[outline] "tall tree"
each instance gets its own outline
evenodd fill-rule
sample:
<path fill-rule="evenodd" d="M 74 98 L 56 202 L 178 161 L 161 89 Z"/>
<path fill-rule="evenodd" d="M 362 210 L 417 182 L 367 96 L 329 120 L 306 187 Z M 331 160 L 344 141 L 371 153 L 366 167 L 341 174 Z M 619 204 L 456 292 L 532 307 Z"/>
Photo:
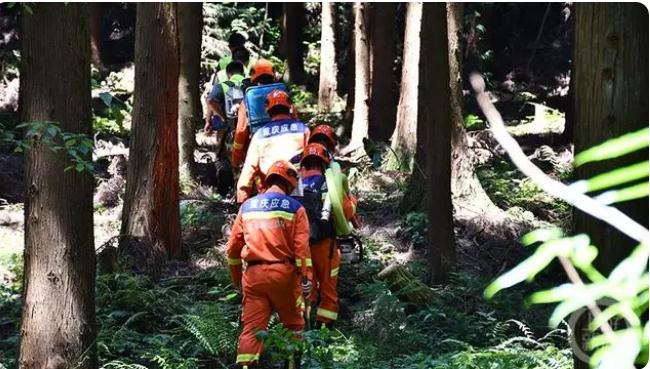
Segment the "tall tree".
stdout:
<path fill-rule="evenodd" d="M 355 73 L 354 104 L 353 121 L 350 144 L 344 151 L 349 151 L 358 149 L 362 147 L 364 138 L 368 137 L 369 108 L 368 103 L 370 87 L 369 50 L 367 31 L 367 3 L 358 2 L 354 4 L 354 51 Z"/>
<path fill-rule="evenodd" d="M 194 152 L 196 147 L 195 132 L 200 125 L 202 114 L 200 97 L 200 69 L 202 26 L 202 3 L 187 3 L 178 3 L 178 33 L 180 53 L 180 63 L 178 113 L 178 123 L 179 161 L 180 165 L 179 170 L 180 182 L 184 184 L 197 182 L 197 169 L 194 157 Z"/>
<path fill-rule="evenodd" d="M 321 31 L 320 68 L 319 95 L 319 111 L 328 112 L 332 110 L 337 93 L 337 70 L 335 40 L 336 14 L 336 4 L 331 2 L 322 2 Z"/>
<path fill-rule="evenodd" d="M 407 4 L 405 33 L 404 40 L 402 73 L 399 102 L 397 108 L 396 126 L 391 141 L 392 149 L 401 157 L 406 157 L 409 163 L 415 154 L 416 148 L 418 89 L 418 67 L 420 52 L 420 32 L 422 9 L 422 3 L 415 2 Z"/>
<path fill-rule="evenodd" d="M 579 152 L 613 137 L 648 126 L 648 13 L 646 8 L 638 3 L 585 3 L 576 5 L 574 56 L 575 60 L 574 75 L 575 122 L 574 131 L 575 152 Z M 591 236 L 593 244 L 600 248 L 600 263 L 604 270 L 609 270 L 629 252 L 632 242 L 610 227 L 577 210 L 574 215 L 575 225 L 578 231 L 585 232 Z M 641 151 L 636 154 L 610 161 L 588 164 L 576 170 L 577 178 L 589 178 L 617 167 L 648 159 L 648 151 Z M 618 204 L 619 209 L 644 225 L 648 224 L 648 204 L 646 199 Z"/>
<path fill-rule="evenodd" d="M 452 169 L 451 184 L 455 217 L 462 222 L 470 220 L 477 216 L 481 216 L 494 222 L 501 222 L 506 215 L 492 201 L 485 192 L 475 173 L 476 160 L 475 156 L 468 146 L 468 138 L 464 127 L 463 110 L 462 77 L 462 39 L 463 3 L 447 3 L 447 20 L 450 79 L 449 84 L 450 90 L 451 124 L 451 147 Z"/>
<path fill-rule="evenodd" d="M 419 77 L 418 124 L 424 128 L 419 131 L 425 135 L 418 137 L 418 143 L 423 142 L 426 149 L 426 198 L 428 221 L 428 235 L 430 246 L 430 256 L 433 282 L 441 282 L 446 280 L 455 264 L 455 245 L 452 212 L 451 185 L 451 122 L 449 76 L 449 65 L 446 8 L 444 3 L 424 3 L 422 11 L 422 23 Z M 431 102 L 441 102 L 435 105 Z"/>
<path fill-rule="evenodd" d="M 377 2 L 375 3 L 367 3 L 368 38 L 370 79 L 369 90 L 369 136 L 374 140 L 388 142 L 395 126 L 395 119 L 397 107 L 396 80 L 394 70 L 393 72 L 397 52 L 396 45 L 396 31 L 397 4 L 389 2 Z"/>
<path fill-rule="evenodd" d="M 44 368 L 61 369 L 73 367 L 87 369 L 97 368 L 95 348 L 95 255 L 93 233 L 93 179 L 91 173 L 65 169 L 72 164 L 65 150 L 54 152 L 43 142 L 35 139 L 26 155 L 25 170 L 25 265 L 19 369 Z M 33 13 L 22 16 L 22 59 L 20 85 L 21 105 L 21 118 L 23 122 L 49 121 L 58 123 L 63 132 L 91 135 L 90 50 L 89 14 L 87 5 L 82 3 L 44 3 L 33 5 Z"/>
<path fill-rule="evenodd" d="M 304 4 L 301 2 L 283 2 L 282 28 L 283 32 L 281 50 L 287 60 L 287 77 L 290 82 L 294 84 L 303 84 L 305 75 L 304 66 L 302 35 L 305 18 L 304 9 Z"/>
<path fill-rule="evenodd" d="M 121 233 L 132 237 L 124 242 L 135 239 L 150 252 L 149 262 L 155 264 L 166 256 L 172 257 L 176 254 L 180 241 L 178 149 L 178 104 L 179 56 L 177 26 L 177 5 L 173 3 L 139 3 L 137 10 L 136 33 L 135 78 L 133 120 L 130 143 L 130 155 L 127 176 L 127 182 L 123 212 Z"/>

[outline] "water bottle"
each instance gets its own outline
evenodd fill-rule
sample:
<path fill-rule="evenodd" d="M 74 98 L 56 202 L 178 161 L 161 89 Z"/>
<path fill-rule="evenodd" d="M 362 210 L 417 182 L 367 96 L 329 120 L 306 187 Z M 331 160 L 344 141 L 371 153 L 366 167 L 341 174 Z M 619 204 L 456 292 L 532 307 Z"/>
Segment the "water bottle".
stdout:
<path fill-rule="evenodd" d="M 326 221 L 328 221 L 330 218 L 332 206 L 332 204 L 329 196 L 326 196 L 323 205 L 321 213 L 321 220 Z"/>

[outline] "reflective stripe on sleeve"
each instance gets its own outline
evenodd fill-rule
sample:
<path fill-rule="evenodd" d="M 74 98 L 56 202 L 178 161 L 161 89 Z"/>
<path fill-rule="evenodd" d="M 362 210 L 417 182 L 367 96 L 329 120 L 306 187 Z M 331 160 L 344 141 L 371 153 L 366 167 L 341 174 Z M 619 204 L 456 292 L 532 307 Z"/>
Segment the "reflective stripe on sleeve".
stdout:
<path fill-rule="evenodd" d="M 234 143 L 233 141 L 232 148 L 235 149 L 241 149 L 243 148 L 243 144 L 239 143 L 235 141 Z"/>
<path fill-rule="evenodd" d="M 330 276 L 333 277 L 338 276 L 339 272 L 339 267 L 332 269 L 330 273 Z"/>

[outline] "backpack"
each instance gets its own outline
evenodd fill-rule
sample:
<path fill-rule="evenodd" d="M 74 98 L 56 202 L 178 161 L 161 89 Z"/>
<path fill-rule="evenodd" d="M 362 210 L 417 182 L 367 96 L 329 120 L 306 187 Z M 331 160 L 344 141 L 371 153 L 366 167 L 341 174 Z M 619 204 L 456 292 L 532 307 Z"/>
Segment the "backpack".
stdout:
<path fill-rule="evenodd" d="M 286 85 L 283 83 L 274 83 L 274 84 L 255 86 L 247 88 L 245 92 L 244 101 L 247 111 L 249 126 L 251 133 L 255 133 L 259 128 L 263 126 L 271 120 L 270 116 L 267 113 L 265 108 L 267 95 L 274 90 L 280 90 L 288 92 Z"/>
<path fill-rule="evenodd" d="M 226 117 L 229 121 L 233 121 L 237 119 L 238 112 L 240 104 L 244 98 L 244 92 L 242 83 L 236 81 L 230 80 L 221 83 L 224 93 L 224 104 Z"/>
<path fill-rule="evenodd" d="M 312 245 L 326 238 L 334 238 L 336 234 L 331 215 L 325 221 L 322 217 L 324 204 L 323 197 L 323 191 L 326 190 L 325 178 L 323 178 L 314 185 L 303 188 L 302 196 L 298 198 L 299 202 L 302 204 L 306 211 L 309 223 L 310 235 L 309 241 Z"/>

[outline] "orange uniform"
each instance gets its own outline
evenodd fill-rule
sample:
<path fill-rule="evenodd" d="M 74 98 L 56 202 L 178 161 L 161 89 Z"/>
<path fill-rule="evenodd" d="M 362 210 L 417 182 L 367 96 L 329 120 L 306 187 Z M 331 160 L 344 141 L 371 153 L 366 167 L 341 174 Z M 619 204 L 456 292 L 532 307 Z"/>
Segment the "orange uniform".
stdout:
<path fill-rule="evenodd" d="M 311 280 L 311 259 L 309 245 L 309 224 L 305 210 L 298 201 L 282 193 L 274 192 L 267 192 L 247 200 L 241 207 L 232 229 L 227 248 L 227 255 L 233 280 L 236 285 L 242 284 L 243 298 L 243 310 L 242 314 L 243 330 L 239 338 L 237 363 L 244 365 L 258 361 L 264 345 L 256 337 L 256 332 L 267 329 L 271 313 L 276 310 L 283 325 L 299 334 L 305 328 L 302 314 L 303 304 L 300 288 L 300 277 L 305 276 Z M 247 266 L 242 276 L 242 260 L 246 262 Z"/>
<path fill-rule="evenodd" d="M 294 119 L 287 115 L 278 115 L 263 127 L 257 130 L 250 143 L 245 160 L 237 185 L 237 202 L 242 203 L 250 196 L 257 178 L 263 179 L 271 165 L 278 160 L 298 161 L 309 138 L 309 129 L 304 123 Z"/>
<path fill-rule="evenodd" d="M 232 153 L 232 163 L 234 167 L 238 167 L 243 164 L 246 157 L 247 149 L 251 140 L 251 134 L 248 122 L 247 112 L 245 104 L 240 104 L 238 112 L 238 116 L 233 138 Z M 293 106 L 291 109 L 291 117 L 297 119 L 298 114 L 296 110 Z"/>
<path fill-rule="evenodd" d="M 250 139 L 250 132 L 245 104 L 240 104 L 238 112 L 237 124 L 234 133 L 232 149 L 232 163 L 234 167 L 239 167 L 244 161 L 247 149 Z"/>
<path fill-rule="evenodd" d="M 317 211 L 308 210 L 308 216 L 312 226 L 310 243 L 314 274 L 314 289 L 309 302 L 315 301 L 320 296 L 319 304 L 316 314 L 316 320 L 327 324 L 337 319 L 338 315 L 339 302 L 337 290 L 337 285 L 340 262 L 340 251 L 337 245 L 333 224 L 324 223 L 320 221 L 321 214 Z M 318 169 L 305 170 L 301 169 L 301 177 L 303 188 L 305 205 L 308 209 L 312 208 L 309 196 L 323 197 L 327 190 L 324 174 Z M 320 229 L 315 233 L 315 228 Z"/>

